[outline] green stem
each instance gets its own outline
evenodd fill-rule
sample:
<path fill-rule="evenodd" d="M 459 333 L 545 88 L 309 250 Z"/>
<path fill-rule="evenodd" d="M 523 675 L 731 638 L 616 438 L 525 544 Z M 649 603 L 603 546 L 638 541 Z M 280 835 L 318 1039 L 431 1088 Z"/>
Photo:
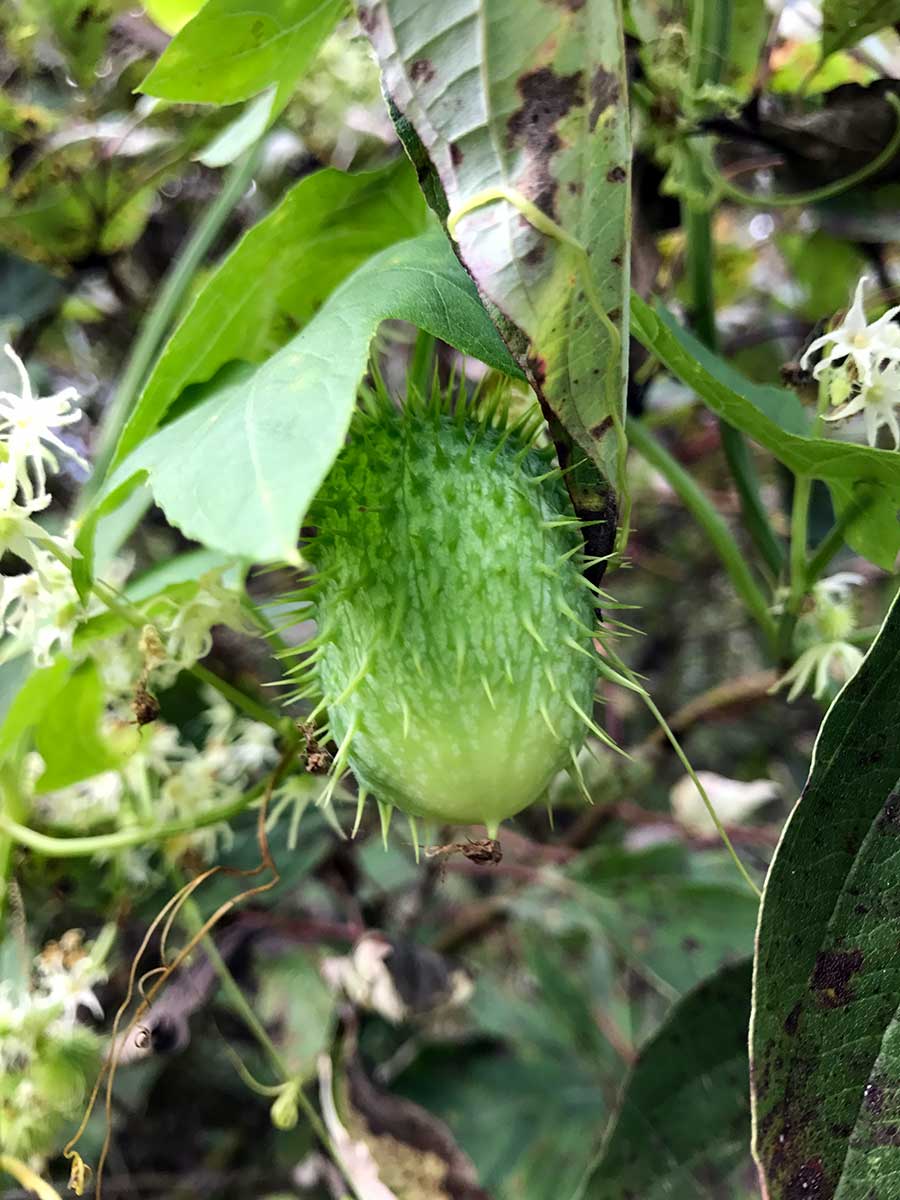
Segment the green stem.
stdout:
<path fill-rule="evenodd" d="M 808 531 L 809 508 L 812 488 L 812 479 L 803 475 L 795 477 L 791 517 L 790 562 L 790 594 L 792 605 L 799 606 L 808 589 L 807 574 Z"/>
<path fill-rule="evenodd" d="M 282 1057 L 230 971 L 211 936 L 208 932 L 199 942 L 202 947 L 219 979 L 222 989 L 266 1055 L 275 1073 L 284 1083 L 291 1077 Z M 193 897 L 188 897 L 183 903 L 179 912 L 190 935 L 195 936 L 203 926 L 204 920 Z M 175 863 L 169 863 L 168 872 L 175 891 L 180 892 L 185 886 L 185 879 Z"/>
<path fill-rule="evenodd" d="M 44 834 L 20 823 L 5 811 L 0 810 L 0 833 L 40 854 L 49 857 L 84 857 L 158 842 L 230 819 L 245 810 L 262 793 L 262 786 L 257 786 L 240 797 L 202 813 L 169 821 L 153 827 L 137 826 L 104 834 L 70 837 L 63 837 Z"/>
<path fill-rule="evenodd" d="M 760 497 L 758 481 L 743 433 L 720 419 L 718 423 L 721 443 L 728 467 L 738 493 L 745 525 L 750 536 L 770 571 L 776 576 L 780 571 L 783 563 L 783 551 L 773 531 Z M 686 202 L 683 206 L 683 217 L 686 233 L 686 269 L 691 298 L 692 323 L 699 338 L 711 349 L 715 350 L 717 345 L 712 265 L 713 257 L 710 214 Z M 700 183 L 701 172 L 693 186 Z"/>
<path fill-rule="evenodd" d="M 630 442 L 646 461 L 663 475 L 684 505 L 704 531 L 723 564 L 739 596 L 764 633 L 773 650 L 775 645 L 776 628 L 764 596 L 753 577 L 745 558 L 724 520 L 692 477 L 669 453 L 638 419 L 630 418 L 627 427 Z"/>
<path fill-rule="evenodd" d="M 883 149 L 867 164 L 840 180 L 813 190 L 784 195 L 759 195 L 740 188 L 716 170 L 714 184 L 720 194 L 739 203 L 756 207 L 781 208 L 810 205 L 821 202 L 850 190 L 876 174 L 893 161 L 900 150 L 900 100 L 894 94 L 887 94 L 886 99 L 895 110 L 896 124 L 891 137 Z"/>
<path fill-rule="evenodd" d="M 682 219 L 686 240 L 686 274 L 689 292 L 692 323 L 700 340 L 713 351 L 717 348 L 713 275 L 714 251 L 706 169 L 695 145 L 686 143 L 683 148 L 687 169 L 687 196 L 682 202 Z M 730 473 L 737 489 L 746 530 L 770 571 L 779 575 L 783 562 L 782 549 L 773 531 L 761 499 L 757 477 L 743 434 L 720 419 L 718 423 L 722 447 Z M 695 92 L 708 82 L 718 82 L 727 56 L 732 4 L 729 0 L 697 0 L 694 6 L 691 33 L 691 83 Z"/>
<path fill-rule="evenodd" d="M 289 1068 L 222 957 L 212 937 L 208 933 L 199 941 L 219 980 L 220 987 L 268 1059 L 273 1070 L 284 1084 L 293 1079 Z M 358 1195 L 351 1179 L 347 1177 L 329 1134 L 316 1110 L 302 1088 L 298 1087 L 295 1094 L 297 1102 L 317 1137 L 328 1150 L 335 1164 L 343 1174 L 354 1195 Z M 180 914 L 190 935 L 195 936 L 203 926 L 204 920 L 192 896 L 183 902 Z M 184 887 L 185 881 L 175 863 L 169 865 L 169 875 L 174 887 L 178 892 Z"/>
<path fill-rule="evenodd" d="M 704 805 L 714 824 L 719 836 L 741 876 L 757 897 L 761 899 L 761 892 L 742 863 L 720 818 L 710 798 L 677 738 L 650 695 L 630 668 L 607 643 L 604 648 L 605 657 L 612 665 L 601 659 L 600 672 L 612 682 L 617 683 L 630 689 L 640 697 L 659 725 L 698 792 Z"/>
<path fill-rule="evenodd" d="M 808 520 L 812 481 L 809 477 L 797 476 L 794 480 L 791 520 L 790 559 L 790 587 L 778 627 L 778 656 L 780 661 L 789 661 L 791 657 L 791 648 L 798 615 L 808 588 L 807 565 L 808 533 Z"/>
<path fill-rule="evenodd" d="M 795 476 L 791 518 L 790 555 L 790 583 L 788 595 L 778 628 L 778 653 L 781 661 L 789 661 L 792 657 L 792 645 L 794 632 L 803 603 L 815 579 L 810 576 L 808 561 L 808 528 L 810 504 L 812 489 L 812 478 L 805 476 Z M 820 435 L 823 422 L 823 414 L 827 407 L 830 387 L 829 372 L 825 372 L 819 384 L 816 417 L 810 435 L 815 437 Z"/>
<path fill-rule="evenodd" d="M 220 677 L 199 663 L 195 663 L 189 670 L 194 677 L 214 688 L 235 707 L 240 709 L 253 720 L 266 724 L 278 732 L 284 731 L 285 718 L 272 712 L 264 705 Z"/>
<path fill-rule="evenodd" d="M 197 271 L 233 209 L 245 192 L 258 162 L 259 148 L 258 144 L 232 167 L 219 194 L 206 211 L 165 279 L 154 304 L 144 320 L 127 362 L 116 392 L 105 412 L 100 428 L 92 473 L 79 496 L 78 514 L 83 513 L 99 490 L 114 459 L 117 443 L 163 340 L 174 320 Z"/>
<path fill-rule="evenodd" d="M 848 531 L 856 521 L 874 502 L 874 495 L 867 495 L 854 502 L 847 507 L 818 546 L 807 564 L 806 571 L 808 583 L 811 585 L 818 581 L 836 555 L 844 545 Z"/>
<path fill-rule="evenodd" d="M 13 851 L 16 840 L 0 828 L 0 942 L 5 934 L 5 912 L 8 895 L 9 882 L 12 871 Z M 4 777 L 0 783 L 0 819 L 18 820 L 25 816 L 24 805 L 13 777 L 12 767 L 5 767 Z"/>

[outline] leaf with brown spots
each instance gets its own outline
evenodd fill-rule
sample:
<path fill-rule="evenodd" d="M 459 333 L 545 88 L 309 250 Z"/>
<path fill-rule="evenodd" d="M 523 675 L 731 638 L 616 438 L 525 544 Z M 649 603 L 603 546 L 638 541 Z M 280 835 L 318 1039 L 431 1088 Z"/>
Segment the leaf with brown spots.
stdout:
<path fill-rule="evenodd" d="M 659 1200 L 689 1197 L 693 1200 L 712 1200 L 737 1194 L 727 1186 L 737 1166 L 747 1161 L 750 1130 L 747 1047 L 751 978 L 749 959 L 721 970 L 687 995 L 676 1005 L 663 1025 L 642 1050 L 625 1085 L 618 1112 L 584 1193 L 584 1200 Z"/>
<path fill-rule="evenodd" d="M 563 459 L 587 457 L 601 470 L 570 480 L 577 507 L 614 518 L 614 499 L 607 484 L 619 471 L 627 355 L 629 214 L 630 202 L 630 147 L 620 5 L 608 0 L 359 0 L 359 16 L 376 52 L 401 135 L 413 154 L 423 153 L 443 193 L 437 201 L 429 184 L 427 195 L 441 217 L 475 204 L 454 226 L 459 252 L 542 404 Z M 524 198 L 587 251 L 589 267 L 573 245 L 538 230 L 518 206 L 506 199 L 478 200 L 486 191 L 499 188 Z M 585 291 L 586 269 L 600 305 L 592 304 Z M 594 309 L 601 306 L 619 333 L 615 337 Z"/>
<path fill-rule="evenodd" d="M 810 777 L 786 828 L 766 883 L 758 934 L 751 1043 L 755 1150 L 766 1200 L 896 1200 L 900 1189 L 900 874 L 900 602 L 895 602 L 862 666 L 831 706 L 818 737 Z"/>

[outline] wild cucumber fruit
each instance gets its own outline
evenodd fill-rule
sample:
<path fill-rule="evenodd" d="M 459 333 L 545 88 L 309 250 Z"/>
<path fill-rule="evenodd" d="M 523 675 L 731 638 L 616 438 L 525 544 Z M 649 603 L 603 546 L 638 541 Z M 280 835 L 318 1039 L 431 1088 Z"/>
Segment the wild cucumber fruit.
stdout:
<path fill-rule="evenodd" d="M 356 415 L 349 439 L 321 490 L 308 520 L 318 530 L 304 551 L 318 572 L 313 586 L 298 593 L 300 601 L 314 600 L 318 633 L 297 669 L 299 696 L 319 693 L 313 719 L 327 713 L 325 734 L 338 743 L 332 781 L 350 766 L 360 786 L 360 811 L 368 793 L 377 798 L 385 827 L 393 806 L 412 816 L 444 823 L 483 823 L 494 837 L 500 822 L 538 800 L 561 767 L 574 767 L 587 729 L 608 740 L 591 718 L 597 673 L 592 586 L 585 577 L 582 533 L 558 469 L 534 443 L 534 415 L 514 424 L 460 401 L 409 402 L 399 411 L 383 395 Z"/>

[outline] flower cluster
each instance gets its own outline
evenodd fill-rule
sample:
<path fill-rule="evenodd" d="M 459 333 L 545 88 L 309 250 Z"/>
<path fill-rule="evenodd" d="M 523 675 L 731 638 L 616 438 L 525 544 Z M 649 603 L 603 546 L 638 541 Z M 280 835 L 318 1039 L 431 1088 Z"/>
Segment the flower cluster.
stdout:
<path fill-rule="evenodd" d="M 33 810 L 45 824 L 85 829 L 110 820 L 122 826 L 146 819 L 147 798 L 152 799 L 153 821 L 191 820 L 238 799 L 247 788 L 278 760 L 271 726 L 242 717 L 211 687 L 204 692 L 207 705 L 201 718 L 206 733 L 199 747 L 187 739 L 173 725 L 157 720 L 137 734 L 125 708 L 107 715 L 105 732 L 110 743 L 121 744 L 129 736 L 135 749 L 117 769 L 109 770 L 60 789 L 31 797 Z M 189 838 L 193 850 L 212 858 L 219 838 L 228 835 L 228 826 L 223 823 L 197 829 Z M 132 855 L 124 865 L 135 879 L 145 877 L 145 865 L 140 855 Z M 37 779 L 43 766 L 37 754 L 30 755 L 27 772 L 31 779 Z"/>
<path fill-rule="evenodd" d="M 824 696 L 831 682 L 844 683 L 855 673 L 863 658 L 863 652 L 847 639 L 855 627 L 855 616 L 850 599 L 850 589 L 864 582 L 862 577 L 852 572 L 840 572 L 817 583 L 812 593 L 810 610 L 802 615 L 796 628 L 799 643 L 805 647 L 789 669 L 777 682 L 773 691 L 789 685 L 788 702 L 795 700 L 812 684 L 812 693 L 818 700 Z"/>
<path fill-rule="evenodd" d="M 21 390 L 17 393 L 0 389 L 0 554 L 11 551 L 36 568 L 35 543 L 47 543 L 48 537 L 31 517 L 47 508 L 52 500 L 46 489 L 47 465 L 54 471 L 60 468 L 54 450 L 67 456 L 86 469 L 88 465 L 80 455 L 60 438 L 56 431 L 80 421 L 82 413 L 75 403 L 79 398 L 78 392 L 71 387 L 45 397 L 34 395 L 25 365 L 9 344 L 3 347 L 19 378 Z"/>
<path fill-rule="evenodd" d="M 39 1160 L 55 1151 L 61 1125 L 75 1114 L 99 1063 L 100 1040 L 91 1030 L 78 1023 L 78 1012 L 81 1007 L 103 1016 L 93 989 L 106 978 L 102 964 L 112 936 L 106 932 L 91 946 L 83 945 L 81 931 L 72 930 L 47 945 L 35 961 L 34 977 L 17 988 L 8 979 L 0 983 L 0 1147 L 14 1157 Z"/>
<path fill-rule="evenodd" d="M 839 420 L 859 414 L 863 415 L 869 445 L 876 446 L 880 427 L 887 426 L 896 446 L 900 449 L 900 425 L 897 414 L 900 404 L 900 325 L 894 319 L 900 312 L 900 306 L 893 307 L 872 323 L 867 322 L 863 299 L 867 278 L 863 277 L 857 286 L 853 302 L 842 322 L 835 328 L 812 342 L 800 360 L 804 369 L 818 351 L 825 351 L 813 370 L 814 377 L 818 379 L 827 369 L 838 368 L 831 387 L 831 403 L 838 409 L 825 419 Z"/>
<path fill-rule="evenodd" d="M 8 658 L 24 645 L 30 646 L 37 665 L 47 665 L 55 653 L 71 651 L 71 637 L 82 608 L 64 560 L 74 553 L 70 536 L 51 537 L 32 519 L 52 503 L 47 488 L 47 468 L 58 470 L 59 463 L 55 452 L 62 453 L 86 469 L 88 463 L 56 433 L 81 419 L 77 391 L 70 387 L 45 398 L 34 394 L 25 366 L 10 345 L 3 347 L 21 382 L 19 393 L 0 389 L 0 555 L 11 552 L 32 569 L 24 574 L 0 577 L 0 633 L 7 633 L 13 639 L 3 655 Z"/>

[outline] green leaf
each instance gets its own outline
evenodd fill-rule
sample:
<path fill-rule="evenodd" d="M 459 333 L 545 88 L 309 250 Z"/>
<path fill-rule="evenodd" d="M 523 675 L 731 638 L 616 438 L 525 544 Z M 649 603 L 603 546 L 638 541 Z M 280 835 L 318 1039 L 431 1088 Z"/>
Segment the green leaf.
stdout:
<path fill-rule="evenodd" d="M 754 987 L 751 1050 L 756 1155 L 770 1200 L 840 1196 L 841 1200 L 894 1200 L 900 1168 L 900 1032 L 896 1015 L 900 985 L 900 913 L 897 865 L 900 840 L 900 602 L 895 601 L 863 664 L 832 705 L 820 730 L 807 783 L 786 827 L 768 875 L 760 917 Z"/>
<path fill-rule="evenodd" d="M 229 567 L 232 563 L 231 558 L 215 550 L 198 549 L 190 551 L 156 564 L 129 583 L 125 589 L 125 596 L 131 603 L 140 603 L 158 596 L 167 589 L 190 583 L 194 583 L 207 573 Z"/>
<path fill-rule="evenodd" d="M 867 36 L 880 31 L 900 20 L 900 0 L 824 0 L 822 12 L 822 54 L 823 58 L 841 49 L 856 45 Z"/>
<path fill-rule="evenodd" d="M 37 783 L 37 791 L 41 793 L 55 790 L 118 766 L 121 760 L 101 732 L 100 723 L 105 707 L 105 687 L 94 662 L 87 662 L 75 670 L 46 706 L 35 730 L 35 744 L 45 763 L 45 769 Z"/>
<path fill-rule="evenodd" d="M 118 462 L 160 424 L 170 405 L 189 384 L 210 379 L 221 366 L 237 357 L 253 363 L 263 361 L 309 320 L 332 290 L 371 255 L 397 240 L 424 231 L 426 212 L 411 169 L 402 161 L 382 170 L 353 176 L 329 169 L 312 174 L 294 186 L 272 212 L 251 229 L 209 278 L 166 345 L 123 432 L 114 462 Z"/>
<path fill-rule="evenodd" d="M 749 435 L 797 475 L 822 480 L 830 486 L 838 513 L 862 493 L 872 503 L 846 533 L 848 544 L 876 564 L 892 570 L 900 545 L 900 454 L 857 444 L 802 436 L 799 430 L 798 402 L 786 391 L 752 384 L 724 364 L 682 328 L 662 308 L 653 309 L 637 296 L 632 296 L 633 333 L 679 379 L 694 390 L 713 412 L 731 425 Z"/>
<path fill-rule="evenodd" d="M 22 656 L 4 664 L 1 669 L 4 677 L 16 677 L 17 689 L 13 699 L 5 709 L 0 727 L 0 759 L 5 759 L 17 749 L 23 737 L 36 725 L 64 687 L 72 672 L 72 664 L 66 659 L 58 658 L 48 667 L 32 671 L 30 656 Z"/>
<path fill-rule="evenodd" d="M 751 1127 L 748 1089 L 747 1030 L 750 1006 L 751 971 L 749 961 L 729 966 L 687 995 L 675 1006 L 659 1031 L 646 1043 L 625 1084 L 618 1112 L 584 1193 L 585 1200 L 671 1200 L 689 1196 L 693 1200 L 710 1200 L 735 1193 L 726 1189 L 730 1176 L 745 1156 Z"/>
<path fill-rule="evenodd" d="M 147 14 L 158 26 L 171 35 L 177 33 L 202 8 L 203 0 L 144 0 L 143 6 Z"/>
<path fill-rule="evenodd" d="M 403 119 L 398 127 L 414 157 L 422 156 L 436 175 L 443 197 L 432 198 L 441 215 L 473 206 L 454 227 L 461 256 L 483 294 L 496 309 L 506 340 L 543 402 L 608 479 L 618 474 L 626 370 L 629 257 L 630 141 L 620 6 L 607 0 L 549 3 L 544 0 L 363 0 L 358 11 L 382 67 L 385 90 Z M 506 198 L 484 203 L 485 192 L 499 187 L 521 196 L 589 253 L 588 261 L 567 241 L 538 231 L 534 218 Z M 614 338 L 586 295 L 585 270 L 602 309 L 618 331 Z"/>
<path fill-rule="evenodd" d="M 307 951 L 296 950 L 260 966 L 258 992 L 255 1008 L 260 1018 L 267 1027 L 276 1027 L 279 1045 L 291 1076 L 305 1080 L 314 1077 L 318 1055 L 326 1051 L 330 1044 L 335 1020 L 336 995 L 323 981 L 315 957 Z"/>
<path fill-rule="evenodd" d="M 238 116 L 213 138 L 211 142 L 196 156 L 198 161 L 211 168 L 218 168 L 231 164 L 254 145 L 277 116 L 279 111 L 276 107 L 277 92 L 274 85 L 246 104 Z"/>
<path fill-rule="evenodd" d="M 761 53 L 771 19 L 764 0 L 731 0 L 727 61 L 722 76 L 722 82 L 728 84 L 743 95 L 749 95 L 756 81 Z"/>
<path fill-rule="evenodd" d="M 291 91 L 344 11 L 344 0 L 212 0 L 208 0 L 201 10 L 178 32 L 139 90 L 170 101 L 228 104 L 246 100 L 274 84 L 283 98 Z"/>
<path fill-rule="evenodd" d="M 570 1200 L 589 1166 L 622 1063 L 600 1032 L 595 1014 L 607 999 L 603 988 L 590 987 L 584 962 L 574 967 L 560 937 L 529 931 L 525 942 L 526 968 L 510 972 L 505 951 L 492 961 L 489 952 L 479 964 L 477 988 L 466 1010 L 472 1041 L 428 1048 L 398 1080 L 401 1092 L 447 1122 L 462 1148 L 473 1158 L 481 1185 L 497 1200 Z"/>
<path fill-rule="evenodd" d="M 190 537 L 233 556 L 256 561 L 297 560 L 296 542 L 302 518 L 344 441 L 368 357 L 370 343 L 381 320 L 406 320 L 492 366 L 512 374 L 517 370 L 479 300 L 477 292 L 442 235 L 431 233 L 403 242 L 376 255 L 344 282 L 301 333 L 258 369 L 242 368 L 212 395 L 145 441 L 115 472 L 100 499 L 99 512 L 108 497 L 121 498 L 130 481 L 145 477 L 170 522 Z"/>

